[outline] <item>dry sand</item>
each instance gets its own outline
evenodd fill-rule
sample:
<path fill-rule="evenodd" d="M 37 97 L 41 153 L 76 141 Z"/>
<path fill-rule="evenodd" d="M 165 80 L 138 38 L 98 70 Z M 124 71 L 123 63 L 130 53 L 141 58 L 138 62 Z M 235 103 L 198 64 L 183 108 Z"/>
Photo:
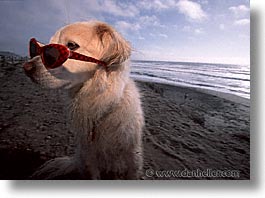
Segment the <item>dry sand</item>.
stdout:
<path fill-rule="evenodd" d="M 231 95 L 211 91 L 144 82 L 137 82 L 141 91 L 146 124 L 144 132 L 144 174 L 143 179 L 250 179 L 250 100 Z M 3 62 L 0 66 L 0 81 L 1 85 L 0 94 L 0 179 L 26 179 L 33 173 L 36 168 L 47 160 L 55 157 L 73 154 L 73 133 L 67 124 L 67 109 L 65 105 L 66 95 L 61 92 L 40 89 L 37 85 L 33 84 L 24 74 L 20 64 L 14 66 Z M 187 171 L 199 171 L 211 171 L 215 170 L 226 171 L 236 170 L 240 177 L 213 177 L 209 176 L 194 177 L 187 175 Z M 159 171 L 168 171 L 171 173 L 162 177 Z M 183 177 L 176 177 L 177 171 L 181 171 Z"/>

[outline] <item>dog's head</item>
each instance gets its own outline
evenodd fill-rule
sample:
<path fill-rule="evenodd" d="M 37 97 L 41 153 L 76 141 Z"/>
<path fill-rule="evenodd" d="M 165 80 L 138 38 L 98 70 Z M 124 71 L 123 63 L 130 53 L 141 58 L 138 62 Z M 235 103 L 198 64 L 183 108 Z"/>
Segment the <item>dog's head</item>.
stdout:
<path fill-rule="evenodd" d="M 61 66 L 54 69 L 47 70 L 43 64 L 40 56 L 37 56 L 31 59 L 27 62 L 23 66 L 26 73 L 33 81 L 48 88 L 72 88 L 81 84 L 94 78 L 96 73 L 108 76 L 107 73 L 114 72 L 120 72 L 123 68 L 123 62 L 129 58 L 131 51 L 129 43 L 116 31 L 110 26 L 104 23 L 95 21 L 91 22 L 80 22 L 65 26 L 56 32 L 54 36 L 51 38 L 50 43 L 61 44 L 67 46 L 69 49 L 84 55 L 103 61 L 107 64 L 107 68 L 95 63 L 81 61 L 77 60 L 69 59 Z"/>

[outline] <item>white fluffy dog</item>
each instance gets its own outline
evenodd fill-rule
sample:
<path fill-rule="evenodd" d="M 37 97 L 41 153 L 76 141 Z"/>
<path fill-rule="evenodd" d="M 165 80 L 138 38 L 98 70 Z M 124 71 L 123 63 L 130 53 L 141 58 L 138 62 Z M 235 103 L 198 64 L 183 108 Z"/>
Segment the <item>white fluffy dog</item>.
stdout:
<path fill-rule="evenodd" d="M 63 63 L 62 67 L 46 70 L 39 55 L 24 63 L 24 69 L 27 75 L 35 82 L 47 88 L 58 88 L 67 89 L 71 98 L 70 118 L 76 137 L 76 151 L 74 156 L 56 158 L 47 162 L 38 170 L 33 175 L 33 179 L 59 179 L 74 172 L 78 172 L 80 179 L 137 179 L 141 176 L 142 163 L 143 159 L 142 152 L 142 130 L 144 122 L 139 93 L 133 81 L 129 77 L 129 57 L 131 52 L 131 48 L 128 42 L 122 38 L 122 36 L 110 26 L 101 22 L 94 21 L 90 22 L 80 22 L 68 25 L 57 31 L 50 41 L 50 43 L 62 44 L 74 51 L 87 56 L 93 57 L 106 63 L 107 68 L 97 64 L 93 63 L 70 59 Z"/>

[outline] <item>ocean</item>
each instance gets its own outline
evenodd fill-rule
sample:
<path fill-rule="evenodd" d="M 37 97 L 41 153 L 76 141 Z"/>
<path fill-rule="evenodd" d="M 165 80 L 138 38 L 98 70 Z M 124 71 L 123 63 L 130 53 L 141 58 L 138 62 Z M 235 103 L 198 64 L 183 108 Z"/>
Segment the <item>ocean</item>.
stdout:
<path fill-rule="evenodd" d="M 248 65 L 211 64 L 205 63 L 172 62 L 160 61 L 132 61 L 131 77 L 137 80 L 162 83 L 167 84 L 201 88 L 214 90 L 216 91 L 228 93 L 240 96 L 246 98 L 250 98 L 250 66 Z"/>

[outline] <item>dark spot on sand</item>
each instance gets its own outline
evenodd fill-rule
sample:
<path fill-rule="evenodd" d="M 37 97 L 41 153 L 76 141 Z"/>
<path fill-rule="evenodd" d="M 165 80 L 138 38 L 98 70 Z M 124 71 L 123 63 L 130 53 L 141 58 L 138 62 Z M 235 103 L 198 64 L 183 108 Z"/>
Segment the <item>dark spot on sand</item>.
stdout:
<path fill-rule="evenodd" d="M 16 179 L 16 180 L 23 179 L 29 179 L 29 177 L 37 167 L 44 163 L 45 160 L 41 159 L 41 158 L 40 154 L 33 151 L 29 149 L 24 148 L 16 149 L 11 149 L 6 148 L 4 149 L 0 149 L 0 157 L 1 161 L 0 166 L 0 178 L 3 179 L 13 180 Z"/>

